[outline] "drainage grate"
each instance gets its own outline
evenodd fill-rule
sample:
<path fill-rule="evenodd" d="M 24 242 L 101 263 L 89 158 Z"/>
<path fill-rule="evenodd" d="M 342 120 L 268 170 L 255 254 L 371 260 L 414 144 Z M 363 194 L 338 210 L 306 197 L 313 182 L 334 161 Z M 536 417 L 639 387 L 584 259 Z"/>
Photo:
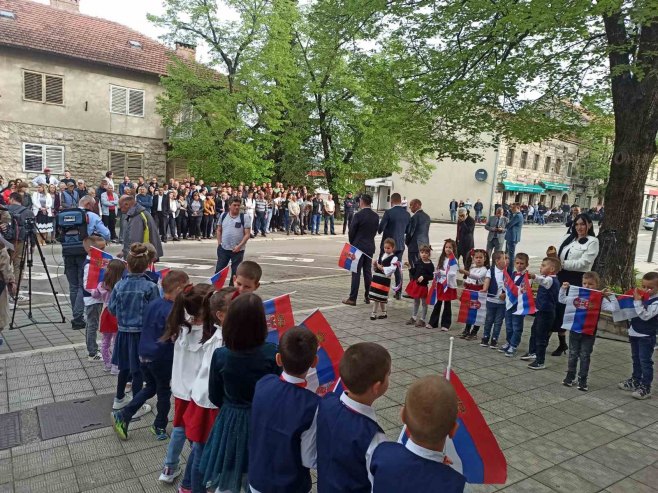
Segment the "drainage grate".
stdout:
<path fill-rule="evenodd" d="M 111 426 L 111 414 L 113 399 L 113 394 L 43 405 L 36 408 L 39 419 L 42 440 L 75 434 L 109 426 Z"/>
<path fill-rule="evenodd" d="M 0 450 L 8 449 L 17 446 L 21 444 L 20 421 L 19 411 L 0 415 Z"/>

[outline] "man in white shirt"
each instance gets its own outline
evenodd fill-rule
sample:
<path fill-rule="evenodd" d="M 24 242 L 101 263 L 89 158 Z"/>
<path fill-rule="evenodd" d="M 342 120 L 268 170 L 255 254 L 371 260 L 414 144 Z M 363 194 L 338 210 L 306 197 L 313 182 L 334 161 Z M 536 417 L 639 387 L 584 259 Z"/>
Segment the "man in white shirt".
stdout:
<path fill-rule="evenodd" d="M 327 199 L 324 203 L 324 234 L 327 235 L 328 233 L 328 222 L 330 225 L 330 229 L 331 235 L 335 235 L 334 225 L 335 205 L 332 194 L 329 194 Z"/>
<path fill-rule="evenodd" d="M 243 259 L 247 241 L 249 240 L 251 231 L 251 218 L 246 214 L 240 212 L 240 208 L 242 201 L 239 197 L 232 197 L 229 202 L 228 212 L 223 213 L 220 217 L 217 229 L 217 240 L 218 244 L 217 253 L 218 258 L 215 272 L 218 272 L 231 263 L 231 275 L 229 284 L 231 287 L 239 265 Z"/>
<path fill-rule="evenodd" d="M 39 175 L 32 180 L 32 185 L 36 187 L 36 186 L 41 185 L 48 185 L 53 184 L 57 186 L 60 182 L 55 177 L 51 176 L 51 168 L 44 168 L 43 173 L 45 174 Z"/>

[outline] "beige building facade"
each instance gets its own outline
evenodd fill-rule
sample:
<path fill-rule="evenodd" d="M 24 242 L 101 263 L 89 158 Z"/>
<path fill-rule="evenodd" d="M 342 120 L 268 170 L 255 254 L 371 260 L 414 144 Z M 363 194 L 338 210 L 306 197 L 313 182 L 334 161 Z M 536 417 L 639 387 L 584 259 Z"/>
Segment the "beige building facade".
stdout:
<path fill-rule="evenodd" d="M 156 109 L 156 99 L 162 92 L 160 77 L 165 74 L 171 51 L 164 46 L 124 26 L 109 21 L 80 14 L 77 0 L 51 0 L 51 5 L 38 4 L 27 0 L 0 0 L 0 172 L 6 181 L 13 178 L 31 179 L 48 167 L 55 176 L 60 176 L 66 168 L 75 176 L 96 185 L 107 170 L 112 170 L 117 178 L 126 174 L 135 180 L 139 175 L 165 177 L 167 169 L 167 148 L 164 129 Z"/>

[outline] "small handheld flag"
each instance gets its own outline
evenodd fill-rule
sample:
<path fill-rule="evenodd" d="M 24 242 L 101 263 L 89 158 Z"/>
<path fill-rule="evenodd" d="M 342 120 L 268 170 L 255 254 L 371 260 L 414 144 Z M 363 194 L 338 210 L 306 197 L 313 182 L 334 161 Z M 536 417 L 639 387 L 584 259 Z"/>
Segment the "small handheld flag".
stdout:
<path fill-rule="evenodd" d="M 460 302 L 460 308 L 458 316 L 458 322 L 473 325 L 483 325 L 486 317 L 486 299 L 487 293 L 482 291 L 476 291 L 464 289 L 461 295 Z"/>
<path fill-rule="evenodd" d="M 506 297 L 506 308 L 509 309 L 513 307 L 518 301 L 519 291 L 519 287 L 512 278 L 509 274 L 507 270 L 503 270 L 504 280 L 504 286 Z"/>
<path fill-rule="evenodd" d="M 90 259 L 87 280 L 85 287 L 85 289 L 96 289 L 99 283 L 103 281 L 106 269 L 109 262 L 115 258 L 112 255 L 92 246 L 89 253 Z"/>
<path fill-rule="evenodd" d="M 630 320 L 638 316 L 634 304 L 634 290 L 630 289 L 622 295 L 617 295 L 616 298 L 619 309 L 612 311 L 613 321 L 618 322 L 626 320 Z M 647 293 L 643 293 L 642 300 L 644 303 L 649 297 Z"/>
<path fill-rule="evenodd" d="M 230 265 L 228 265 L 218 272 L 213 275 L 210 279 L 211 284 L 215 287 L 216 290 L 219 290 L 223 288 L 226 282 L 229 273 Z"/>
<path fill-rule="evenodd" d="M 426 300 L 428 305 L 432 305 L 436 304 L 437 300 L 437 290 L 439 285 L 438 282 L 438 274 L 435 273 L 432 282 L 428 291 L 427 298 Z"/>
<path fill-rule="evenodd" d="M 345 243 L 340 255 L 338 263 L 338 266 L 352 272 L 357 272 L 360 258 L 363 254 L 363 252 L 348 243 Z"/>
<path fill-rule="evenodd" d="M 276 344 L 281 336 L 289 329 L 295 325 L 291 302 L 289 293 L 263 302 L 264 306 L 268 329 L 267 341 Z"/>
<path fill-rule="evenodd" d="M 338 370 L 340 361 L 344 351 L 329 323 L 320 311 L 316 310 L 303 321 L 300 326 L 308 329 L 315 334 L 318 340 L 318 364 L 314 372 L 309 372 L 307 378 L 308 384 L 308 388 L 315 391 L 318 395 L 322 396 L 331 391 L 335 391 L 339 384 L 340 379 Z"/>
<path fill-rule="evenodd" d="M 518 297 L 517 310 L 513 313 L 516 315 L 523 315 L 521 316 L 536 314 L 536 307 L 530 279 L 527 273 L 523 277 L 522 286 L 518 291 Z"/>
<path fill-rule="evenodd" d="M 577 333 L 581 333 L 585 335 L 594 335 L 596 332 L 602 305 L 603 297 L 602 292 L 583 288 L 575 286 L 570 286 L 567 294 L 567 298 L 562 328 Z"/>

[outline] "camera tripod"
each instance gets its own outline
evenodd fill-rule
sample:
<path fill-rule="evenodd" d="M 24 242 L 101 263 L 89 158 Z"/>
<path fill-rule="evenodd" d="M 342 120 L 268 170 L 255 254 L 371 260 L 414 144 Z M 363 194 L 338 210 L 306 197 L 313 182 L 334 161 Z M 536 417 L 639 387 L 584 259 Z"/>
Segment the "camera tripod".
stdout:
<path fill-rule="evenodd" d="M 54 298 L 63 323 L 66 321 L 64 316 L 51 278 L 41 246 L 36 239 L 34 219 L 27 219 L 25 226 L 26 233 L 22 248 L 18 279 L 16 281 L 15 303 L 12 312 L 11 322 L 9 326 L 10 330 L 17 329 L 38 324 L 53 323 L 50 321 L 40 322 L 34 319 L 32 311 L 32 272 L 34 247 L 36 246 Z M 28 309 L 27 316 L 31 323 L 20 326 L 16 326 L 14 322 L 18 305 L 17 299 L 19 294 L 24 270 L 27 263 L 28 273 Z"/>

